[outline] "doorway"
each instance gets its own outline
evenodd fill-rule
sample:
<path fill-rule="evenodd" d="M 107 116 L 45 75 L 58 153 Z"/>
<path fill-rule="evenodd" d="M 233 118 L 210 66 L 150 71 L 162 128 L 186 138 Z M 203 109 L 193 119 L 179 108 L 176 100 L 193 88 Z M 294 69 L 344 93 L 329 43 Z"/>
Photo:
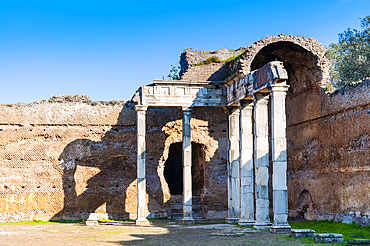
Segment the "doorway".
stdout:
<path fill-rule="evenodd" d="M 164 176 L 169 188 L 171 195 L 182 195 L 183 189 L 183 178 L 182 155 L 182 142 L 176 143 L 170 145 L 169 151 L 169 155 L 164 165 Z M 198 196 L 204 193 L 204 166 L 205 160 L 204 147 L 202 144 L 194 143 L 192 141 L 192 188 L 193 196 Z"/>

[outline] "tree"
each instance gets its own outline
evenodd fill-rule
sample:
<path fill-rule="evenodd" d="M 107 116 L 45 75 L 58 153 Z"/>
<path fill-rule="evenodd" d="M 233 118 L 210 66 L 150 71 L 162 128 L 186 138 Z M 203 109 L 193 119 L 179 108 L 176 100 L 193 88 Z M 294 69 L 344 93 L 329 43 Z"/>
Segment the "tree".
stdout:
<path fill-rule="evenodd" d="M 338 35 L 339 39 L 338 44 L 334 43 L 330 44 L 326 54 L 328 58 L 332 60 L 332 66 L 331 77 L 334 84 L 338 87 L 343 86 L 348 83 L 355 82 L 370 76 L 370 17 L 369 15 L 361 19 L 361 28 L 360 30 L 348 28 L 348 29 Z"/>
<path fill-rule="evenodd" d="M 171 65 L 171 68 L 168 75 L 166 76 L 171 80 L 180 80 L 179 72 L 181 68 L 178 64 L 178 66 L 175 66 Z"/>

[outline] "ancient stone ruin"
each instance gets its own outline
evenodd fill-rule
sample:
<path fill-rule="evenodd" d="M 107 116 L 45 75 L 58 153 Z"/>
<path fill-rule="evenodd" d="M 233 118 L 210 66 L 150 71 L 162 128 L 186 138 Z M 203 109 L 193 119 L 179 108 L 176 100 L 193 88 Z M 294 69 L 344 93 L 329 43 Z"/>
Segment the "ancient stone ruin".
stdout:
<path fill-rule="evenodd" d="M 330 63 L 325 56 L 325 48 L 313 38 L 280 35 L 265 38 L 246 48 L 208 52 L 184 51 L 181 56 L 181 81 L 155 80 L 150 84 L 141 86 L 130 101 L 93 102 L 86 96 L 59 95 L 48 100 L 25 104 L 0 105 L 0 221 L 5 222 L 28 220 L 72 220 L 96 217 L 103 219 L 135 219 L 137 224 L 147 224 L 147 218 L 162 217 L 180 219 L 186 224 L 191 224 L 196 219 L 219 219 L 263 229 L 267 228 L 276 233 L 290 231 L 288 216 L 370 224 L 369 181 L 370 106 L 369 81 L 365 80 L 331 93 L 324 90 L 329 78 Z"/>

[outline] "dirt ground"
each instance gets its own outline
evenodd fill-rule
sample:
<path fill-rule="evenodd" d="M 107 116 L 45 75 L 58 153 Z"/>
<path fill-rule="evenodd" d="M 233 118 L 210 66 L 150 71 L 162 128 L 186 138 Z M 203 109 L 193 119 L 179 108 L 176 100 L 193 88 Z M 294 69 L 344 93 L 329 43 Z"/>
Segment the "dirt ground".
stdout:
<path fill-rule="evenodd" d="M 135 226 L 133 222 L 125 222 L 101 223 L 96 226 L 86 226 L 83 224 L 70 223 L 50 224 L 0 224 L 0 245 L 103 245 L 304 245 L 303 241 L 288 239 L 288 235 L 278 235 L 272 234 L 267 231 L 255 230 L 254 229 L 221 223 L 211 224 L 198 224 L 191 226 L 183 226 L 178 224 L 178 222 L 169 220 L 156 220 L 151 222 L 151 226 L 142 227 Z"/>

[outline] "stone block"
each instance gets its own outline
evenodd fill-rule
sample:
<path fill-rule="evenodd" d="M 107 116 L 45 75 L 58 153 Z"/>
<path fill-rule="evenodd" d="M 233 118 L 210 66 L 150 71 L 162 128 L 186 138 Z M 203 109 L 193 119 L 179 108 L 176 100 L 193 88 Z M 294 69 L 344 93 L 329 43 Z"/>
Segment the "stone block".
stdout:
<path fill-rule="evenodd" d="M 256 208 L 268 208 L 269 206 L 269 200 L 267 199 L 257 199 L 256 202 Z"/>
<path fill-rule="evenodd" d="M 274 224 L 277 225 L 283 225 L 287 224 L 287 220 L 288 218 L 287 214 L 274 214 Z"/>
<path fill-rule="evenodd" d="M 253 186 L 251 185 L 243 185 L 242 188 L 242 194 L 253 193 Z"/>
<path fill-rule="evenodd" d="M 370 245 L 370 239 L 356 239 L 352 240 L 349 240 L 347 245 L 355 245 L 353 246 L 357 245 L 355 246 L 360 245 Z"/>
<path fill-rule="evenodd" d="M 287 214 L 288 212 L 288 203 L 287 194 L 287 190 L 274 190 L 273 193 L 273 210 L 275 214 Z"/>
<path fill-rule="evenodd" d="M 255 178 L 256 182 L 256 185 L 261 186 L 267 186 L 268 184 L 268 168 L 266 167 L 258 167 L 260 168 L 256 168 L 256 174 Z"/>
<path fill-rule="evenodd" d="M 268 189 L 267 185 L 265 186 L 257 185 L 256 187 L 256 191 L 258 199 L 268 199 Z"/>
<path fill-rule="evenodd" d="M 342 220 L 343 223 L 350 224 L 353 222 L 353 218 L 350 216 L 344 216 Z"/>
<path fill-rule="evenodd" d="M 342 234 L 328 233 L 326 234 L 316 234 L 315 238 L 315 242 L 322 243 L 339 243 L 343 242 L 343 236 Z"/>
<path fill-rule="evenodd" d="M 273 190 L 287 190 L 286 171 L 287 173 L 287 163 L 285 162 L 274 162 L 273 165 L 273 174 L 272 178 L 273 182 Z"/>
<path fill-rule="evenodd" d="M 306 229 L 291 229 L 291 237 L 296 238 L 306 238 L 315 237 L 315 232 L 314 230 Z"/>
<path fill-rule="evenodd" d="M 280 225 L 282 226 L 278 225 L 273 225 L 272 227 L 271 225 L 270 231 L 271 233 L 280 234 L 290 234 L 291 232 L 291 227 L 288 225 Z"/>
<path fill-rule="evenodd" d="M 93 226 L 98 225 L 99 215 L 98 213 L 90 213 L 88 218 L 85 224 L 88 226 Z"/>

